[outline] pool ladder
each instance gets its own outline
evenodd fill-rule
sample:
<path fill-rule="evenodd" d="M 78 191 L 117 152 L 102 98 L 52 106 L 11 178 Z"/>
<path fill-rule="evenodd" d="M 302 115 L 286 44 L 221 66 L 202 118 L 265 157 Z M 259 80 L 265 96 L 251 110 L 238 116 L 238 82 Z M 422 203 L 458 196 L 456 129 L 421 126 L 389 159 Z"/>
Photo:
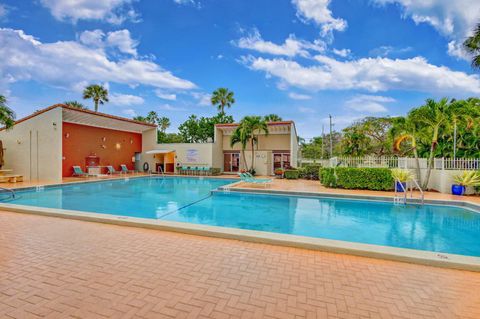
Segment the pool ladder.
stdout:
<path fill-rule="evenodd" d="M 11 189 L 6 188 L 2 187 L 0 187 L 0 193 L 6 192 L 10 194 L 9 195 L 7 198 L 1 200 L 5 200 L 10 198 L 15 200 L 16 196 L 15 192 Z"/>
<path fill-rule="evenodd" d="M 420 201 L 421 205 L 424 205 L 424 193 L 420 186 L 419 185 L 416 179 L 410 180 L 410 186 L 408 181 L 406 189 L 401 182 L 397 179 L 395 179 L 395 185 L 394 190 L 395 188 L 394 203 L 397 204 L 402 204 L 406 205 L 408 202 L 408 192 L 410 192 L 410 199 L 413 199 L 413 192 L 415 187 L 420 193 L 420 197 L 418 198 Z M 404 192 L 398 192 L 397 189 L 397 185 L 401 185 L 400 186 L 403 191 Z"/>

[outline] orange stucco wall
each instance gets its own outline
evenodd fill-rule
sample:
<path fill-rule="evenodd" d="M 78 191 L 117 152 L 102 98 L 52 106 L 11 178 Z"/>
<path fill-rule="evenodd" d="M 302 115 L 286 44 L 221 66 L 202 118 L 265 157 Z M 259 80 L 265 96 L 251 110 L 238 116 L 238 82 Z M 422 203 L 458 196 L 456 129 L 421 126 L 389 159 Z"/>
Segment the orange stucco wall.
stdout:
<path fill-rule="evenodd" d="M 62 152 L 63 154 L 62 177 L 71 176 L 73 171 L 72 166 L 77 165 L 81 166 L 84 171 L 86 171 L 85 162 L 85 158 L 90 155 L 94 154 L 100 158 L 100 165 L 112 165 L 116 170 L 120 170 L 120 164 L 126 164 L 129 169 L 133 169 L 132 158 L 136 152 L 141 152 L 142 148 L 142 135 L 138 133 L 133 133 L 107 129 L 87 126 L 63 122 Z"/>

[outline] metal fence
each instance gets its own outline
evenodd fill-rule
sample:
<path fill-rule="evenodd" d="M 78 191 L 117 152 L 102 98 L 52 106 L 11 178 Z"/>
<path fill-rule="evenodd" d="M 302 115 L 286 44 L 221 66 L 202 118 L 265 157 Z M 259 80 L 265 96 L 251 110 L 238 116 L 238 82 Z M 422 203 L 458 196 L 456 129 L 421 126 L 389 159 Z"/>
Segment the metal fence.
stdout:
<path fill-rule="evenodd" d="M 369 156 L 367 157 L 335 157 L 328 159 L 300 159 L 300 164 L 311 164 L 316 163 L 326 167 L 349 167 L 392 168 L 414 169 L 417 168 L 417 159 L 406 157 L 377 157 Z M 480 158 L 469 158 L 471 159 L 459 158 L 455 159 L 451 158 L 433 158 L 433 169 L 444 170 L 480 170 Z M 428 158 L 419 158 L 418 163 L 421 169 L 426 169 L 428 166 Z"/>

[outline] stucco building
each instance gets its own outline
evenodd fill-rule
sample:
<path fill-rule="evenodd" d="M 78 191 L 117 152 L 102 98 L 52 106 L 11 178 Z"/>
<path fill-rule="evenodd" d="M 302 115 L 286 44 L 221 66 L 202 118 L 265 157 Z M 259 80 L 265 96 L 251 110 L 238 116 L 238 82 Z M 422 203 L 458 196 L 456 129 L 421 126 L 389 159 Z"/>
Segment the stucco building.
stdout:
<path fill-rule="evenodd" d="M 5 154 L 5 166 L 22 176 L 26 180 L 59 181 L 73 174 L 72 166 L 78 165 L 86 172 L 94 174 L 105 174 L 107 164 L 118 170 L 122 163 L 132 170 L 143 170 L 146 162 L 150 170 L 157 171 L 161 167 L 165 173 L 174 173 L 179 166 L 206 166 L 218 169 L 222 172 L 233 174 L 250 165 L 252 157 L 250 144 L 245 151 L 246 166 L 242 157 L 240 145 L 230 146 L 230 136 L 239 124 L 216 124 L 214 140 L 209 143 L 185 143 L 157 144 L 157 129 L 155 125 L 83 109 L 74 108 L 61 104 L 57 104 L 37 112 L 16 122 L 13 128 L 0 130 L 0 140 L 2 140 Z M 290 121 L 268 123 L 269 135 L 259 134 L 258 142 L 255 146 L 255 169 L 259 175 L 272 175 L 276 167 L 297 167 L 298 140 L 294 123 Z"/>

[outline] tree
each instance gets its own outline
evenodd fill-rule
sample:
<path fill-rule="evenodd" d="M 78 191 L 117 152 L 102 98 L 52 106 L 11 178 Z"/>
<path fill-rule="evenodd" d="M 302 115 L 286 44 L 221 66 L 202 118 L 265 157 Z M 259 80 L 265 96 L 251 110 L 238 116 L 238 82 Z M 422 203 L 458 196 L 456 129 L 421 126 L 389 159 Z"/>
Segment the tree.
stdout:
<path fill-rule="evenodd" d="M 226 107 L 229 108 L 235 103 L 234 94 L 233 92 L 226 88 L 219 88 L 212 93 L 211 102 L 212 105 L 217 107 L 219 111 L 220 114 L 225 114 L 224 110 Z"/>
<path fill-rule="evenodd" d="M 104 103 L 109 101 L 108 96 L 108 90 L 101 85 L 93 84 L 95 85 L 90 85 L 85 88 L 83 92 L 83 98 L 86 99 L 92 99 L 94 103 L 94 108 L 95 112 L 98 112 L 98 105 L 101 104 L 103 105 Z"/>
<path fill-rule="evenodd" d="M 14 111 L 7 106 L 7 101 L 5 96 L 1 95 L 0 96 L 0 124 L 5 125 L 3 126 L 7 129 L 12 128 L 15 123 L 15 115 Z"/>
<path fill-rule="evenodd" d="M 269 132 L 267 123 L 263 117 L 257 116 L 246 116 L 240 121 L 239 125 L 235 130 L 233 134 L 235 138 L 234 141 L 242 143 L 242 150 L 244 151 L 246 147 L 246 141 L 250 141 L 252 156 L 251 165 L 249 170 L 252 172 L 254 171 L 255 163 L 255 144 L 258 143 L 258 134 L 264 133 L 267 136 Z M 231 142 L 232 145 L 232 139 Z"/>
<path fill-rule="evenodd" d="M 168 129 L 169 128 L 171 124 L 169 118 L 166 117 L 162 117 L 158 119 L 158 124 L 161 132 L 165 133 L 166 129 Z"/>
<path fill-rule="evenodd" d="M 275 114 L 269 114 L 265 116 L 264 115 L 264 120 L 267 122 L 277 122 L 282 121 L 282 119 L 279 115 Z"/>
<path fill-rule="evenodd" d="M 87 109 L 87 107 L 81 103 L 77 101 L 67 101 L 62 104 L 64 104 L 71 107 L 81 109 Z"/>
<path fill-rule="evenodd" d="M 155 111 L 151 111 L 145 116 L 137 116 L 133 117 L 133 121 L 134 120 L 150 124 L 154 124 L 159 125 L 159 119 L 158 115 Z"/>
<path fill-rule="evenodd" d="M 180 135 L 184 138 L 184 142 L 191 143 L 199 142 L 204 143 L 214 139 L 215 124 L 233 123 L 234 121 L 232 116 L 228 116 L 223 113 L 220 113 L 213 117 L 204 117 L 198 118 L 194 115 L 192 115 L 183 123 L 179 127 L 179 131 Z"/>
<path fill-rule="evenodd" d="M 480 67 L 480 22 L 475 28 L 472 36 L 469 37 L 464 41 L 463 46 L 467 52 L 468 52 L 473 55 L 472 56 L 472 60 L 471 64 L 473 68 L 479 69 Z"/>

